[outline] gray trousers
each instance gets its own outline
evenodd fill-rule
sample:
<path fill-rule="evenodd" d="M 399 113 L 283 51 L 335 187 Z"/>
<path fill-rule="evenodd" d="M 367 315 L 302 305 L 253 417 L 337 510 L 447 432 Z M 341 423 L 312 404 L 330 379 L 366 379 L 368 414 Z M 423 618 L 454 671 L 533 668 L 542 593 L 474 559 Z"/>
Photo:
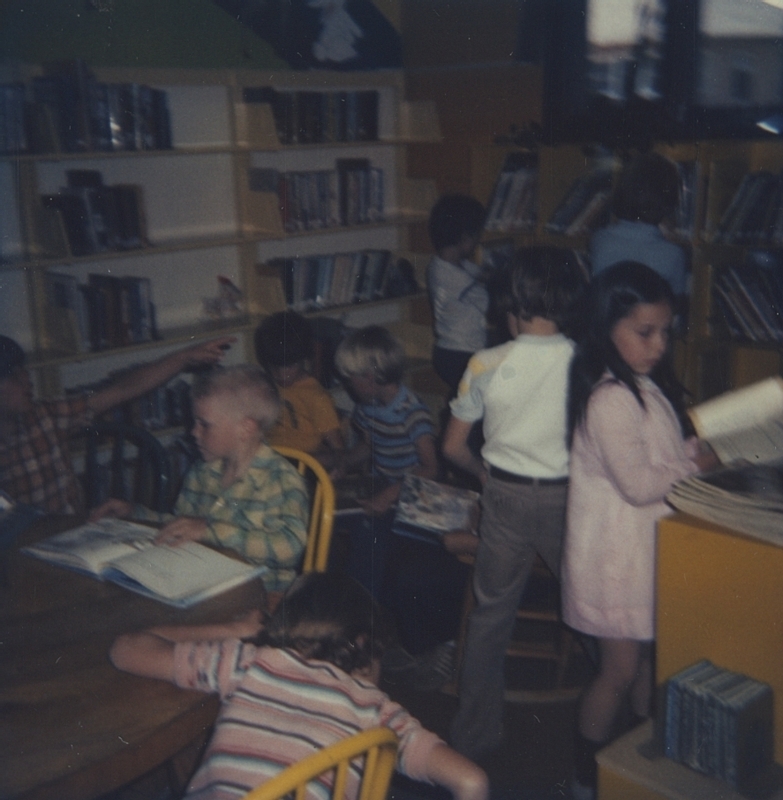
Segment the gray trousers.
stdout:
<path fill-rule="evenodd" d="M 565 521 L 567 485 L 530 485 L 505 482 L 489 477 L 483 491 L 479 547 L 475 561 L 474 588 L 477 604 L 470 616 L 459 687 L 459 707 L 451 728 L 450 740 L 455 749 L 468 757 L 475 758 L 495 748 L 501 743 L 504 694 L 504 660 L 521 597 L 537 553 L 558 578 Z"/>

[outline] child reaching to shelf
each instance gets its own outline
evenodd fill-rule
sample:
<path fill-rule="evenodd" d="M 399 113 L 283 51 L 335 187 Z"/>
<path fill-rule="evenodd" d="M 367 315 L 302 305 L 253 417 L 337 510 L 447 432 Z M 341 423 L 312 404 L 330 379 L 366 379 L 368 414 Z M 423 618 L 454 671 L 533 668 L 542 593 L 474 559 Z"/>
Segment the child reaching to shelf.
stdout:
<path fill-rule="evenodd" d="M 586 312 L 584 337 L 572 363 L 569 397 L 569 429 L 572 440 L 569 496 L 562 568 L 562 612 L 564 621 L 576 630 L 597 637 L 600 656 L 599 672 L 583 694 L 579 710 L 575 760 L 574 797 L 594 797 L 596 751 L 607 742 L 622 703 L 628 698 L 633 713 L 643 718 L 649 714 L 652 685 L 651 649 L 655 634 L 654 613 L 655 536 L 657 520 L 669 511 L 663 499 L 675 481 L 718 464 L 713 453 L 687 434 L 681 391 L 670 362 L 669 338 L 676 298 L 668 282 L 650 268 L 635 262 L 621 262 L 600 273 L 591 283 Z"/>
<path fill-rule="evenodd" d="M 522 593 L 538 552 L 556 577 L 559 573 L 568 479 L 568 454 L 566 442 L 566 400 L 568 371 L 575 345 L 566 335 L 573 309 L 585 282 L 574 252 L 550 247 L 519 249 L 512 261 L 508 284 L 512 304 L 506 320 L 513 339 L 505 344 L 476 353 L 470 361 L 451 406 L 452 415 L 444 436 L 444 454 L 451 462 L 476 477 L 483 486 L 481 518 L 473 581 L 477 604 L 470 616 L 460 682 L 458 711 L 452 725 L 451 742 L 459 752 L 474 758 L 500 746 L 504 697 L 504 659 Z M 474 425 L 483 422 L 484 443 L 479 457 L 468 443 Z M 472 541 L 464 536 L 446 543 L 455 552 Z"/>
<path fill-rule="evenodd" d="M 25 354 L 17 342 L 7 336 L 0 336 L 0 486 L 14 501 L 38 508 L 47 513 L 76 513 L 83 511 L 84 499 L 69 453 L 69 440 L 90 425 L 97 415 L 137 398 L 163 384 L 188 367 L 217 364 L 235 340 L 233 336 L 220 337 L 178 350 L 156 361 L 134 369 L 94 393 L 84 393 L 57 400 L 34 400 L 32 382 L 25 366 Z"/>
<path fill-rule="evenodd" d="M 590 241 L 589 252 L 593 275 L 597 274 L 615 263 L 630 260 L 645 264 L 668 281 L 678 301 L 677 313 L 687 292 L 687 261 L 685 251 L 677 244 L 667 239 L 662 230 L 663 226 L 672 222 L 679 202 L 680 179 L 675 163 L 655 152 L 638 155 L 624 166 L 612 199 L 613 208 L 616 219 L 612 224 L 595 232 Z"/>
<path fill-rule="evenodd" d="M 328 469 L 339 469 L 344 454 L 345 446 L 335 405 L 330 395 L 308 369 L 314 350 L 312 327 L 307 319 L 291 310 L 274 314 L 264 320 L 255 330 L 255 347 L 257 360 L 271 376 L 277 385 L 281 402 L 281 415 L 267 436 L 271 446 L 285 446 L 312 454 Z"/>
<path fill-rule="evenodd" d="M 250 562 L 267 566 L 264 582 L 268 590 L 279 591 L 286 588 L 294 578 L 306 543 L 308 511 L 306 490 L 301 476 L 287 460 L 273 451 L 265 441 L 265 435 L 277 418 L 280 406 L 276 389 L 270 378 L 258 367 L 243 365 L 226 368 L 217 367 L 197 377 L 193 384 L 194 423 L 192 432 L 204 460 L 194 465 L 187 474 L 173 514 L 164 514 L 117 499 L 110 499 L 93 511 L 90 519 L 113 516 L 165 523 L 155 541 L 175 546 L 188 541 L 201 541 L 232 550 Z"/>
<path fill-rule="evenodd" d="M 430 238 L 436 253 L 427 268 L 427 286 L 433 310 L 435 341 L 432 359 L 434 370 L 449 387 L 452 397 L 456 392 L 457 386 L 473 353 L 485 347 L 487 342 L 487 314 L 490 302 L 483 268 L 472 261 L 483 229 L 486 212 L 480 201 L 466 195 L 452 194 L 441 197 L 431 209 L 428 226 Z"/>
<path fill-rule="evenodd" d="M 260 625 L 260 614 L 249 614 L 245 619 L 222 625 L 157 628 L 117 638 L 109 654 L 116 668 L 138 675 L 170 681 L 184 688 L 219 694 L 222 700 L 221 710 L 204 757 L 188 788 L 186 797 L 218 800 L 242 796 L 288 766 L 344 738 L 371 727 L 387 726 L 399 736 L 398 769 L 411 778 L 447 788 L 457 800 L 487 800 L 488 782 L 484 771 L 452 750 L 377 687 L 379 659 L 383 651 L 379 610 L 369 595 L 354 580 L 327 573 L 312 573 L 298 578 L 284 596 L 264 629 Z M 358 785 L 352 772 L 345 797 L 356 798 Z"/>

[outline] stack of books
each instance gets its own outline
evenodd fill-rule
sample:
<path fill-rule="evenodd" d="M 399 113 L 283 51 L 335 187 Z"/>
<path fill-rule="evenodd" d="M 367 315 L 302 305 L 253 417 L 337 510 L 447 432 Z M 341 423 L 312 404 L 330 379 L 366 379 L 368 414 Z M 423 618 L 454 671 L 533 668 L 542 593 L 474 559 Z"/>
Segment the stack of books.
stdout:
<path fill-rule="evenodd" d="M 722 216 L 713 237 L 714 242 L 724 244 L 755 245 L 783 244 L 783 181 L 780 176 L 763 170 L 746 174 L 743 178 L 731 201 Z"/>
<path fill-rule="evenodd" d="M 536 153 L 525 151 L 509 153 L 498 177 L 489 202 L 485 226 L 485 231 L 530 231 L 535 228 L 537 216 L 538 176 L 538 161 Z"/>
<path fill-rule="evenodd" d="M 665 696 L 666 700 L 664 742 L 666 756 L 701 772 L 724 780 L 740 790 L 760 772 L 771 765 L 773 756 L 773 694 L 770 686 L 741 674 L 717 667 L 707 660 L 702 660 L 673 676 L 666 685 Z"/>
<path fill-rule="evenodd" d="M 600 167 L 578 178 L 573 184 L 563 200 L 555 210 L 545 226 L 546 232 L 568 236 L 575 236 L 587 234 L 609 222 L 613 177 L 612 169 Z"/>
<path fill-rule="evenodd" d="M 758 263 L 748 262 L 721 269 L 713 283 L 713 295 L 716 311 L 713 321 L 724 324 L 733 339 L 756 342 L 783 342 L 783 277 L 778 263 L 768 266 Z"/>
<path fill-rule="evenodd" d="M 104 185 L 100 171 L 87 169 L 66 170 L 67 185 L 54 194 L 40 196 L 43 206 L 56 211 L 61 219 L 69 254 L 75 256 L 82 256 L 96 253 L 140 248 L 147 244 L 146 228 L 142 186 L 134 184 Z"/>

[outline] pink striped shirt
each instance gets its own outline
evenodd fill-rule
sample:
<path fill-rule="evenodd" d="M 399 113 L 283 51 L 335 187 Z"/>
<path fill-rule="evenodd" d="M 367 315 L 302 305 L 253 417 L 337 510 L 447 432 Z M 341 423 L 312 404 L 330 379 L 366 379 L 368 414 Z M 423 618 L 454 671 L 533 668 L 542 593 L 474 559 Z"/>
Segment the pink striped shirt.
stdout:
<path fill-rule="evenodd" d="M 362 730 L 380 725 L 390 727 L 400 738 L 397 769 L 413 779 L 429 781 L 426 766 L 431 750 L 442 741 L 371 683 L 353 678 L 329 662 L 305 660 L 293 651 L 258 647 L 233 640 L 219 642 L 179 642 L 175 648 L 175 682 L 181 687 L 219 693 L 223 702 L 214 733 L 201 764 L 189 787 L 187 797 L 202 800 L 236 800 L 289 765 L 332 743 Z M 311 782 L 307 800 L 315 800 L 327 796 L 326 786 Z M 359 774 L 357 769 L 349 781 L 347 798 L 355 798 L 358 792 Z"/>

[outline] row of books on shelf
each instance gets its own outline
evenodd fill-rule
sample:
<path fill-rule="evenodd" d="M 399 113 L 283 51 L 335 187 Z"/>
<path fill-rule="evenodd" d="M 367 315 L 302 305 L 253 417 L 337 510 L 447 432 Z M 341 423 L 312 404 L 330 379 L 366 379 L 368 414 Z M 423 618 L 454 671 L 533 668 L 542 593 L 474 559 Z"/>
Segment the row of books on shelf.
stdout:
<path fill-rule="evenodd" d="M 722 779 L 736 788 L 743 788 L 762 770 L 773 762 L 773 693 L 769 685 L 732 671 L 718 667 L 707 660 L 702 660 L 673 676 L 667 683 L 665 693 L 664 751 L 666 756 L 708 775 Z"/>
<path fill-rule="evenodd" d="M 0 151 L 7 153 L 25 153 L 153 150 L 172 148 L 172 131 L 166 91 L 138 83 L 100 83 L 84 62 L 76 60 L 49 65 L 43 75 L 33 77 L 28 86 L 19 81 L 3 85 L 1 114 L 7 123 L 0 127 Z"/>
<path fill-rule="evenodd" d="M 783 245 L 783 175 L 762 170 L 745 174 L 731 201 L 722 215 L 713 237 L 715 243 L 748 245 Z"/>
<path fill-rule="evenodd" d="M 416 281 L 400 262 L 396 262 L 390 251 L 381 249 L 270 260 L 269 265 L 280 270 L 287 305 L 297 311 L 305 311 L 399 296 L 417 291 Z"/>
<path fill-rule="evenodd" d="M 290 232 L 340 226 L 357 225 L 382 221 L 384 217 L 384 177 L 382 169 L 373 167 L 368 159 L 338 159 L 334 170 L 283 172 L 278 174 L 277 183 L 280 212 L 284 229 Z"/>
<path fill-rule="evenodd" d="M 278 91 L 271 87 L 246 87 L 243 91 L 243 100 L 247 103 L 269 103 L 272 109 L 278 138 L 282 144 L 305 144 L 339 142 L 373 141 L 378 139 L 378 125 L 379 95 L 377 90 L 331 91 Z"/>
<path fill-rule="evenodd" d="M 151 341 L 157 338 L 154 306 L 150 279 L 145 277 L 90 274 L 87 283 L 82 283 L 72 274 L 46 270 L 44 277 L 47 305 L 47 331 L 52 349 L 68 353 L 81 353 Z"/>
<path fill-rule="evenodd" d="M 146 225 L 143 198 L 143 188 L 136 184 L 105 185 L 99 170 L 78 169 L 66 171 L 67 186 L 61 188 L 57 194 L 41 195 L 41 203 L 45 208 L 55 211 L 60 217 L 68 254 L 75 256 L 82 256 L 96 253 L 141 248 L 147 244 Z"/>
<path fill-rule="evenodd" d="M 713 296 L 717 312 L 714 316 L 714 321 L 724 326 L 734 339 L 756 342 L 783 342 L 783 265 L 774 262 L 747 260 L 741 264 L 727 267 L 719 271 L 713 283 Z"/>
<path fill-rule="evenodd" d="M 191 388 L 187 380 L 178 377 L 164 385 L 157 387 L 138 398 L 113 409 L 105 415 L 106 419 L 116 422 L 134 425 L 150 430 L 162 430 L 172 428 L 182 428 L 189 429 L 192 423 Z M 66 394 L 75 395 L 99 390 L 142 365 L 135 364 L 121 370 L 112 372 L 105 378 L 96 382 L 67 389 Z"/>
<path fill-rule="evenodd" d="M 539 172 L 537 152 L 531 151 L 514 151 L 508 153 L 497 179 L 487 206 L 485 231 L 508 232 L 525 232 L 534 230 L 537 222 Z M 548 233 L 569 236 L 585 235 L 609 223 L 615 166 L 605 161 L 576 179 L 544 225 Z M 690 161 L 675 162 L 679 177 L 679 199 L 674 226 L 675 234 L 689 238 L 693 232 L 699 174 L 698 162 Z"/>

